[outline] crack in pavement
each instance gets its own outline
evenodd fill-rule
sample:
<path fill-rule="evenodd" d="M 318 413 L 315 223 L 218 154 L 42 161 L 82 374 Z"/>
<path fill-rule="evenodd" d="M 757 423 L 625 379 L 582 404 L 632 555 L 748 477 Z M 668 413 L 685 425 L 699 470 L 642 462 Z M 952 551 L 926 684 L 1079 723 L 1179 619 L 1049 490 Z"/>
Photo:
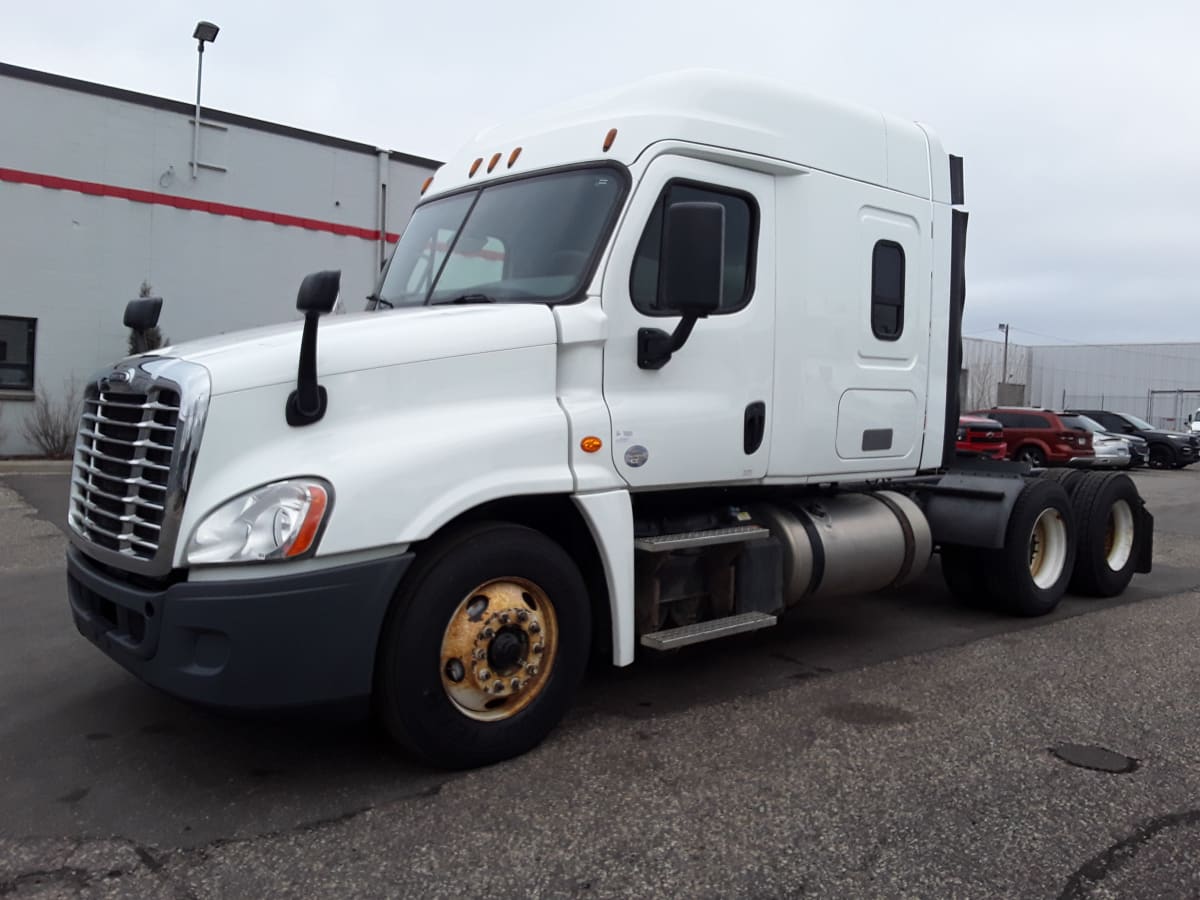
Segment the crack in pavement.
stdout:
<path fill-rule="evenodd" d="M 1173 828 L 1200 825 L 1200 808 L 1166 815 L 1147 820 L 1131 834 L 1088 861 L 1072 874 L 1059 896 L 1059 900 L 1080 900 L 1087 897 L 1108 875 L 1120 869 L 1133 860 L 1141 849 L 1153 838 L 1163 832 Z"/>

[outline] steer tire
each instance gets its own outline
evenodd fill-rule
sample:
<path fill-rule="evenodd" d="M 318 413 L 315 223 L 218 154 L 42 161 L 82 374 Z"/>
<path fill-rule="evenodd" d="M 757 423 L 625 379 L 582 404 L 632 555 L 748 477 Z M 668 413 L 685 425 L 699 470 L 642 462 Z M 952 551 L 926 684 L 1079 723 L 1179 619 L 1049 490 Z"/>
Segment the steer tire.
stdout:
<path fill-rule="evenodd" d="M 1066 488 L 1055 480 L 1038 478 L 1027 483 L 1014 504 L 1007 525 L 1003 549 L 990 553 L 987 568 L 987 576 L 993 595 L 1002 609 L 1017 616 L 1032 617 L 1048 614 L 1056 608 L 1067 588 L 1073 570 L 1076 552 L 1074 514 Z"/>
<path fill-rule="evenodd" d="M 1134 482 L 1124 473 L 1089 473 L 1073 494 L 1072 500 L 1077 520 L 1077 555 L 1070 585 L 1073 592 L 1100 597 L 1112 597 L 1123 592 L 1133 577 L 1143 536 L 1139 530 L 1141 499 Z"/>
<path fill-rule="evenodd" d="M 433 766 L 454 769 L 482 766 L 522 754 L 539 744 L 567 713 L 584 673 L 589 656 L 591 619 L 587 589 L 577 566 L 560 545 L 536 530 L 508 523 L 488 522 L 469 525 L 423 547 L 393 601 L 381 635 L 376 662 L 374 709 L 384 729 L 393 739 Z"/>

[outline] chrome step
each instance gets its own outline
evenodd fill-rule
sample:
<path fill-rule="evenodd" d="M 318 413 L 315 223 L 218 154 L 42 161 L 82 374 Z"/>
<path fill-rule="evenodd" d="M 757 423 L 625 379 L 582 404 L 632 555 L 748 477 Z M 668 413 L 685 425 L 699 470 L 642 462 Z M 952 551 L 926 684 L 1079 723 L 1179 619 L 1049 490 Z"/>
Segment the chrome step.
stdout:
<path fill-rule="evenodd" d="M 723 528 L 661 535 L 635 539 L 634 543 L 635 549 L 650 552 L 661 553 L 690 548 L 722 544 L 745 542 L 763 539 L 771 535 L 768 529 L 755 525 L 743 525 Z"/>
<path fill-rule="evenodd" d="M 642 635 L 641 644 L 654 650 L 667 650 L 764 628 L 775 625 L 777 621 L 776 616 L 760 612 L 749 612 L 713 620 Z"/>

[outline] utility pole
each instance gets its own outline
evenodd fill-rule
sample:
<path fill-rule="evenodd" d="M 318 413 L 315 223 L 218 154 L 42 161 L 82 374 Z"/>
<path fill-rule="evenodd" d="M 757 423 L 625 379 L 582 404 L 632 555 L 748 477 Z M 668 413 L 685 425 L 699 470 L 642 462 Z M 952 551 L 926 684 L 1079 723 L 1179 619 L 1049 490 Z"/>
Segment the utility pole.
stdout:
<path fill-rule="evenodd" d="M 1003 368 L 1002 371 L 1002 383 L 1006 385 L 1008 376 L 1007 366 L 1009 335 L 1009 324 L 1005 323 L 999 323 L 998 327 L 1004 334 Z"/>

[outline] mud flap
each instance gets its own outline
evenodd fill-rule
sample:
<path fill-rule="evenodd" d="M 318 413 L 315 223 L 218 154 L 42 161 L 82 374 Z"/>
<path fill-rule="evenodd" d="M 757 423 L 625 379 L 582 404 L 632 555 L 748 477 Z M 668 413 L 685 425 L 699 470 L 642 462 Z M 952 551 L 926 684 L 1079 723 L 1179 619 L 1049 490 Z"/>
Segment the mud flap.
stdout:
<path fill-rule="evenodd" d="M 1136 564 L 1134 571 L 1140 574 L 1150 573 L 1152 569 L 1154 519 L 1143 503 L 1136 512 L 1137 520 L 1137 532 L 1139 536 Z"/>

